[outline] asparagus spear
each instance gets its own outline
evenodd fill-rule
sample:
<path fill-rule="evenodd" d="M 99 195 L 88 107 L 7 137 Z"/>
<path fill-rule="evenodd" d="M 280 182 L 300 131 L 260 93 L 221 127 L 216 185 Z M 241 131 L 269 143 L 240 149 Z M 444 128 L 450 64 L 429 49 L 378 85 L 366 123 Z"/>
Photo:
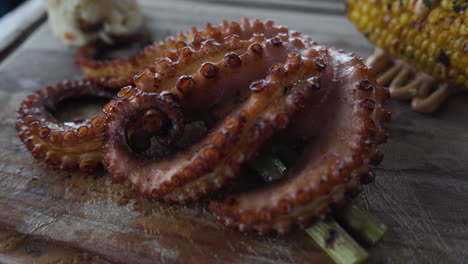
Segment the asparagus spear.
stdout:
<path fill-rule="evenodd" d="M 325 221 L 316 221 L 313 225 L 306 229 L 306 231 L 319 246 L 338 264 L 355 264 L 360 263 L 368 258 L 368 253 L 335 221 L 332 219 Z"/>
<path fill-rule="evenodd" d="M 271 151 L 266 151 L 261 153 L 253 163 L 252 166 L 253 168 L 265 181 L 270 182 L 281 178 L 286 170 L 286 166 L 283 163 L 278 157 L 278 156 Z"/>
<path fill-rule="evenodd" d="M 370 245 L 374 245 L 381 239 L 383 235 L 388 229 L 386 225 L 381 222 L 374 216 L 367 211 L 360 208 L 352 204 L 348 206 L 337 211 L 336 216 L 337 220 L 341 223 L 353 233 L 365 242 Z"/>

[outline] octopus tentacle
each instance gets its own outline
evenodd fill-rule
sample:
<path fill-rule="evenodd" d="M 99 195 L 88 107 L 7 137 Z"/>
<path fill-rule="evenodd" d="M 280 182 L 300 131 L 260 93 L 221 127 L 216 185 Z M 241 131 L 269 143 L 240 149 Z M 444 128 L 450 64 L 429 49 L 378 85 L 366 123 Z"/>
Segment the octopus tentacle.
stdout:
<path fill-rule="evenodd" d="M 116 89 L 124 87 L 133 84 L 133 76 L 136 72 L 131 73 L 129 69 L 129 74 L 113 74 L 112 71 L 105 75 L 92 74 L 89 68 L 97 68 L 102 67 L 99 65 L 107 64 L 112 65 L 114 71 L 122 71 L 121 66 L 127 61 L 124 59 L 117 59 L 105 61 L 94 59 L 98 53 L 100 54 L 108 50 L 131 44 L 137 42 L 143 47 L 143 36 L 140 34 L 133 34 L 125 36 L 116 36 L 112 37 L 112 43 L 107 43 L 102 40 L 96 40 L 82 46 L 77 52 L 75 56 L 75 61 L 89 77 L 88 79 L 103 86 Z M 142 56 L 141 54 L 137 54 L 135 58 L 131 57 L 126 60 L 133 61 Z"/>
<path fill-rule="evenodd" d="M 120 89 L 123 87 L 129 86 L 133 85 L 133 77 L 134 76 L 130 75 L 128 76 L 124 76 L 112 78 L 113 77 L 88 77 L 86 78 L 94 82 L 103 86 L 109 87 L 111 89 Z"/>
<path fill-rule="evenodd" d="M 253 157 L 261 143 L 276 131 L 287 126 L 291 116 L 307 102 L 311 102 L 309 97 L 314 93 L 313 85 L 306 80 L 318 78 L 320 74 L 314 58 L 304 57 L 297 54 L 290 54 L 284 65 L 275 64 L 266 79 L 254 82 L 250 86 L 251 93 L 248 99 L 225 118 L 223 122 L 214 127 L 204 139 L 185 150 L 163 160 L 142 159 L 136 156 L 126 144 L 123 134 L 117 131 L 125 130 L 128 121 L 133 115 L 146 110 L 148 106 L 136 95 L 126 103 L 118 101 L 107 116 L 106 137 L 104 145 L 105 160 L 109 170 L 120 180 L 128 179 L 133 188 L 145 196 L 160 200 L 183 203 L 197 199 L 211 191 L 220 188 L 229 180 L 237 176 L 240 166 Z M 127 161 L 123 167 L 118 160 L 123 158 Z"/>
<path fill-rule="evenodd" d="M 90 81 L 67 81 L 54 86 L 50 86 L 43 90 L 39 90 L 25 99 L 22 103 L 18 111 L 19 116 L 16 127 L 20 138 L 36 159 L 44 159 L 48 164 L 57 166 L 61 169 L 66 170 L 73 169 L 77 167 L 84 172 L 91 173 L 100 165 L 102 160 L 101 143 L 101 138 L 104 125 L 104 115 L 98 115 L 91 119 L 72 121 L 74 122 L 61 122 L 54 117 L 53 113 L 59 103 L 66 99 L 83 96 L 94 96 L 109 99 L 115 98 L 115 93 L 104 87 L 96 84 Z"/>
<path fill-rule="evenodd" d="M 141 51 L 137 54 L 124 59 L 100 60 L 95 59 L 96 56 L 107 50 L 125 46 L 135 42 L 143 43 L 143 36 L 140 34 L 132 34 L 124 36 L 112 36 L 112 43 L 107 43 L 101 40 L 96 40 L 88 43 L 79 48 L 75 56 L 75 61 L 89 77 L 116 76 L 126 75 L 124 74 L 119 74 L 118 71 L 129 71 L 128 67 L 134 65 L 139 57 L 143 56 L 143 51 Z M 108 70 L 102 74 L 94 73 L 93 69 L 98 69 L 103 67 L 105 64 L 113 70 Z M 119 69 L 126 67 L 122 64 L 128 64 L 126 69 Z"/>
<path fill-rule="evenodd" d="M 247 40 L 242 40 L 236 35 L 232 35 L 222 44 L 210 41 L 202 42 L 199 50 L 194 51 L 189 48 L 178 50 L 187 54 L 176 61 L 172 61 L 166 58 L 157 60 L 152 66 L 147 68 L 135 77 L 135 86 L 146 91 L 161 92 L 165 91 L 176 97 L 187 117 L 203 119 L 208 122 L 210 118 L 213 123 L 223 118 L 248 95 L 248 86 L 252 81 L 263 78 L 271 66 L 285 60 L 289 53 L 300 52 L 307 46 L 313 46 L 308 41 L 286 34 L 280 34 L 269 39 L 262 34 L 258 34 Z"/>
<path fill-rule="evenodd" d="M 248 40 L 240 40 L 239 35 L 232 35 L 226 38 L 222 44 L 209 40 L 201 42 L 198 50 L 194 50 L 189 47 L 184 47 L 178 50 L 179 57 L 175 62 L 168 58 L 158 58 L 154 64 L 135 76 L 134 84 L 137 88 L 147 91 L 159 92 L 182 104 L 185 112 L 193 119 L 198 114 L 206 115 L 211 112 L 212 120 L 221 119 L 228 111 L 222 113 L 206 111 L 211 107 L 221 103 L 223 108 L 230 107 L 236 104 L 243 97 L 247 90 L 245 89 L 252 80 L 263 77 L 272 61 L 278 61 L 286 57 L 288 51 L 300 49 L 305 46 L 304 42 L 296 37 L 290 39 L 286 33 L 267 40 L 263 34 L 257 34 Z M 137 142 L 132 144 L 133 147 L 143 150 L 150 146 L 149 141 L 151 134 L 140 130 L 135 130 Z M 243 79 L 241 83 L 221 84 L 227 80 L 223 76 L 230 77 L 238 76 Z M 259 70 L 249 72 L 247 68 L 241 68 L 242 64 L 256 64 Z M 120 91 L 118 95 L 127 93 L 127 88 Z M 277 47 L 282 41 L 286 42 L 281 47 Z M 209 89 L 214 86 L 221 88 Z M 206 117 L 204 122 L 210 122 Z M 229 104 L 235 98 L 235 102 Z"/>
<path fill-rule="evenodd" d="M 252 232 L 267 233 L 273 230 L 283 234 L 288 232 L 295 225 L 306 227 L 315 217 L 326 214 L 330 205 L 344 203 L 346 192 L 360 190 L 360 177 L 365 183 L 372 179 L 372 174 L 369 169 L 369 162 L 380 158 L 381 154 L 376 149 L 376 145 L 386 140 L 386 134 L 380 123 L 390 117 L 382 108 L 382 102 L 387 96 L 386 91 L 376 83 L 373 75 L 357 56 L 330 49 L 325 73 L 320 80 L 320 88 L 326 88 L 319 105 L 307 105 L 292 121 L 286 132 L 286 136 L 291 139 L 299 138 L 307 141 L 303 152 L 292 168 L 288 169 L 284 178 L 263 188 L 232 196 L 224 201 L 211 201 L 210 208 L 224 224 L 244 232 Z"/>
<path fill-rule="evenodd" d="M 177 53 L 170 50 L 178 50 L 188 47 L 194 50 L 198 50 L 204 40 L 213 40 L 219 43 L 223 42 L 225 38 L 231 35 L 237 35 L 243 40 L 249 39 L 255 34 L 263 34 L 268 38 L 281 33 L 288 33 L 288 29 L 280 26 L 275 26 L 273 21 L 269 21 L 263 22 L 259 20 L 250 21 L 249 19 L 244 19 L 241 23 L 224 21 L 220 26 L 214 28 L 211 24 L 207 24 L 203 31 L 193 27 L 190 32 L 184 33 L 180 33 L 175 37 L 169 37 L 164 41 L 156 42 L 152 45 L 146 47 L 136 55 L 121 59 L 105 61 L 99 61 L 94 59 L 94 55 L 103 47 L 107 46 L 100 42 L 94 42 L 80 48 L 75 59 L 77 63 L 85 73 L 95 81 L 107 86 L 119 88 L 131 84 L 131 77 L 136 73 L 140 71 L 146 66 L 152 64 L 156 58 L 162 57 L 177 58 Z M 300 32 L 292 32 L 296 38 L 300 36 Z"/>

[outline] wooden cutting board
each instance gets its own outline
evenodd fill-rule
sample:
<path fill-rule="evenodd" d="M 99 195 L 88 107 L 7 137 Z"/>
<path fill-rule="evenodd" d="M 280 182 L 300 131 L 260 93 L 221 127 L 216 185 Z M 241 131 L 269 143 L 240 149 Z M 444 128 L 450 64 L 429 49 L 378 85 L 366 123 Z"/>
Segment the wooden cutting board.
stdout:
<path fill-rule="evenodd" d="M 65 47 L 53 37 L 47 24 L 43 24 L 15 51 L 0 64 L 0 127 L 0 229 L 13 230 L 30 237 L 96 254 L 114 263 L 333 263 L 303 231 L 298 230 L 287 236 L 267 236 L 245 235 L 223 228 L 206 209 L 206 201 L 180 206 L 147 201 L 135 195 L 124 187 L 113 182 L 111 175 L 102 172 L 92 176 L 57 171 L 34 159 L 18 139 L 15 130 L 15 112 L 22 100 L 33 91 L 66 79 L 79 79 L 83 76 L 73 62 L 74 51 Z M 377 246 L 369 250 L 371 263 L 468 263 L 468 93 L 453 97 L 440 111 L 432 115 L 412 113 L 407 103 L 391 101 L 387 108 L 393 112 L 393 120 L 388 126 L 391 138 L 382 148 L 386 160 L 376 169 L 377 179 L 357 199 L 357 203 L 379 217 L 389 226 L 389 230 Z M 342 5 L 316 4 L 304 1 L 294 1 L 295 5 L 281 4 L 276 1 L 258 1 L 257 5 L 242 0 L 217 2 L 154 1 L 142 1 L 148 29 L 157 38 L 209 22 L 218 23 L 223 19 L 238 20 L 242 17 L 275 19 L 279 23 L 312 35 L 317 42 L 354 51 L 364 57 L 372 53 L 372 47 L 345 18 Z"/>

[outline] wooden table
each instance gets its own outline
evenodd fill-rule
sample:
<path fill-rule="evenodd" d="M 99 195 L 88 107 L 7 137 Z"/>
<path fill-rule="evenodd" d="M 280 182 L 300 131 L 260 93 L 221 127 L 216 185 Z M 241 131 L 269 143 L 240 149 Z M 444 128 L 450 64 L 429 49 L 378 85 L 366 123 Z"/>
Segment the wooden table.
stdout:
<path fill-rule="evenodd" d="M 150 202 L 136 196 L 122 186 L 114 183 L 110 175 L 101 173 L 91 177 L 76 173 L 59 172 L 35 160 L 17 138 L 15 128 L 15 112 L 20 102 L 33 91 L 65 79 L 80 79 L 83 75 L 73 63 L 74 50 L 66 48 L 52 36 L 49 26 L 37 19 L 27 26 L 32 34 L 23 33 L 23 40 L 13 39 L 21 44 L 7 50 L 0 50 L 4 54 L 0 66 L 0 122 L 1 126 L 0 143 L 3 149 L 0 155 L 0 228 L 18 232 L 32 238 L 44 240 L 101 256 L 110 262 L 127 263 L 333 263 L 301 230 L 284 237 L 274 236 L 263 237 L 239 234 L 220 226 L 206 209 L 206 202 L 195 203 L 186 207 Z M 463 94 L 452 99 L 432 116 L 412 112 L 407 103 L 392 101 L 387 106 L 393 113 L 393 120 L 389 125 L 390 139 L 383 149 L 385 160 L 376 171 L 377 179 L 357 199 L 357 203 L 366 208 L 379 217 L 390 227 L 380 244 L 370 250 L 369 263 L 468 263 L 468 94 Z M 344 6 L 338 1 L 327 2 L 263 0 L 259 1 L 238 0 L 210 1 L 142 0 L 148 29 L 158 38 L 186 29 L 192 25 L 201 26 L 207 22 L 218 23 L 223 19 L 238 20 L 242 17 L 270 18 L 289 27 L 312 35 L 318 43 L 354 51 L 366 58 L 372 51 L 372 47 L 344 16 Z M 26 263 L 23 261 L 0 250 L 0 263 Z"/>

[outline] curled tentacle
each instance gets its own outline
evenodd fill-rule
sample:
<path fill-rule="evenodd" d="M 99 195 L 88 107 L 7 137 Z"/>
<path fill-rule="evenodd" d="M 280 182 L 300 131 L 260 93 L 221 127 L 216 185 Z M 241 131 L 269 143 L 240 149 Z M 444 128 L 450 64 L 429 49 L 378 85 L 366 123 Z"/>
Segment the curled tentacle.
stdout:
<path fill-rule="evenodd" d="M 16 127 L 20 138 L 36 159 L 43 159 L 50 165 L 57 166 L 61 169 L 66 170 L 73 169 L 78 167 L 85 172 L 92 173 L 102 161 L 101 142 L 101 138 L 104 125 L 104 118 L 102 115 L 96 116 L 91 119 L 72 121 L 74 122 L 63 122 L 56 119 L 53 114 L 59 103 L 66 99 L 83 96 L 93 96 L 108 99 L 112 99 L 116 94 L 105 87 L 104 87 L 89 81 L 75 81 L 71 82 L 64 82 L 52 87 L 48 87 L 43 90 L 39 90 L 25 99 L 22 103 L 18 111 L 19 115 Z"/>
<path fill-rule="evenodd" d="M 205 138 L 187 149 L 161 160 L 143 159 L 137 156 L 126 144 L 122 133 L 117 131 L 124 131 L 128 121 L 133 114 L 148 110 L 149 105 L 145 103 L 145 93 L 137 94 L 125 102 L 118 102 L 107 115 L 106 136 L 104 146 L 105 160 L 110 172 L 114 174 L 121 180 L 127 179 L 135 190 L 147 197 L 156 199 L 182 203 L 197 199 L 211 191 L 220 188 L 228 181 L 237 175 L 242 164 L 252 159 L 262 142 L 276 131 L 285 128 L 294 113 L 308 103 L 318 102 L 319 93 L 308 82 L 302 81 L 312 78 L 318 78 L 321 74 L 314 59 L 296 54 L 290 54 L 284 65 L 279 65 L 271 70 L 266 79 L 254 82 L 250 86 L 251 93 L 247 100 L 234 109 L 224 120 L 212 128 Z M 121 164 L 120 159 L 126 160 L 126 164 Z"/>
<path fill-rule="evenodd" d="M 159 143 L 163 144 L 168 145 L 174 142 L 179 138 L 174 136 L 179 134 L 170 134 L 166 133 L 171 129 L 170 125 L 170 121 L 165 113 L 155 109 L 151 109 L 146 111 L 135 119 L 130 122 L 128 126 L 128 136 L 129 144 L 136 149 L 140 151 L 144 151 L 150 147 L 151 143 L 151 137 L 156 135 Z"/>
<path fill-rule="evenodd" d="M 144 93 L 135 88 L 131 88 L 134 92 L 130 91 L 133 95 L 126 97 L 121 97 L 116 101 L 110 101 L 105 108 L 107 126 L 104 141 L 108 145 L 112 145 L 112 148 L 121 148 L 126 145 L 128 151 L 134 153 L 133 147 L 139 152 L 146 150 L 149 146 L 142 147 L 141 144 L 149 142 L 150 138 L 155 135 L 159 141 L 165 144 L 169 144 L 178 140 L 183 133 L 183 117 L 178 105 L 173 101 L 155 93 Z M 108 164 L 109 171 L 113 171 L 113 166 Z M 122 164 L 127 170 L 129 164 Z M 117 125 L 113 124 L 117 121 Z M 115 126 L 119 126 L 117 130 Z"/>
<path fill-rule="evenodd" d="M 280 66 L 279 62 L 284 62 L 292 52 L 304 52 L 304 43 L 285 34 L 267 40 L 263 35 L 258 35 L 249 40 L 243 41 L 234 35 L 229 42 L 222 44 L 210 42 L 201 43 L 198 51 L 191 51 L 175 64 L 165 59 L 156 62 L 154 68 L 148 69 L 137 76 L 135 82 L 139 90 L 146 91 L 155 91 L 179 104 L 186 118 L 192 120 L 202 120 L 210 128 L 214 129 L 244 101 L 250 93 L 249 86 L 253 81 L 263 78 L 273 65 Z M 219 165 L 217 159 L 220 155 L 217 150 L 210 148 L 209 139 L 207 144 L 194 146 L 179 156 L 173 157 L 176 161 L 171 160 L 175 165 L 169 173 L 159 167 L 162 163 L 168 165 L 169 161 L 155 163 L 152 167 L 147 169 L 130 171 L 121 165 L 115 158 L 120 155 L 131 156 L 129 152 L 107 155 L 114 152 L 112 145 L 105 145 L 106 161 L 111 172 L 128 178 L 138 191 L 148 197 L 163 199 L 184 203 L 201 197 L 211 190 L 220 188 L 229 178 L 233 178 L 239 165 L 234 163 L 236 170 L 228 168 L 226 174 L 220 173 L 226 170 L 220 169 L 204 180 L 184 186 L 184 184 L 203 175 L 204 170 L 197 169 L 200 165 L 188 165 L 189 161 L 205 163 L 212 167 Z M 154 171 L 153 175 L 161 175 L 152 185 L 148 184 L 140 186 L 141 181 L 136 179 L 144 177 L 150 170 Z M 132 97 L 137 89 L 124 89 L 119 92 L 119 96 Z M 223 143 L 226 139 L 222 137 L 215 137 Z M 195 158 L 186 159 L 196 155 L 200 156 L 199 161 Z M 118 123 L 117 127 L 121 128 L 124 123 Z M 238 119 L 234 118 L 227 123 Z M 137 165 L 129 167 L 140 167 Z M 185 181 L 180 180 L 185 177 Z"/>
<path fill-rule="evenodd" d="M 305 145 L 303 152 L 293 166 L 287 170 L 284 178 L 265 187 L 236 195 L 222 201 L 211 201 L 210 208 L 217 216 L 226 225 L 244 232 L 252 232 L 267 233 L 273 230 L 283 234 L 289 232 L 294 225 L 305 227 L 316 217 L 326 214 L 331 204 L 340 204 L 345 202 L 346 194 L 360 189 L 360 178 L 367 182 L 372 179 L 368 164 L 372 160 L 378 159 L 377 155 L 381 155 L 376 149 L 376 145 L 386 140 L 386 135 L 380 124 L 387 114 L 382 107 L 382 102 L 386 96 L 385 90 L 374 81 L 374 76 L 368 72 L 367 68 L 356 56 L 329 49 L 329 54 L 325 61 L 327 66 L 319 82 L 319 88 L 324 90 L 318 105 L 309 104 L 292 120 L 290 125 L 282 136 L 287 138 L 286 142 L 296 139 L 303 140 Z"/>

